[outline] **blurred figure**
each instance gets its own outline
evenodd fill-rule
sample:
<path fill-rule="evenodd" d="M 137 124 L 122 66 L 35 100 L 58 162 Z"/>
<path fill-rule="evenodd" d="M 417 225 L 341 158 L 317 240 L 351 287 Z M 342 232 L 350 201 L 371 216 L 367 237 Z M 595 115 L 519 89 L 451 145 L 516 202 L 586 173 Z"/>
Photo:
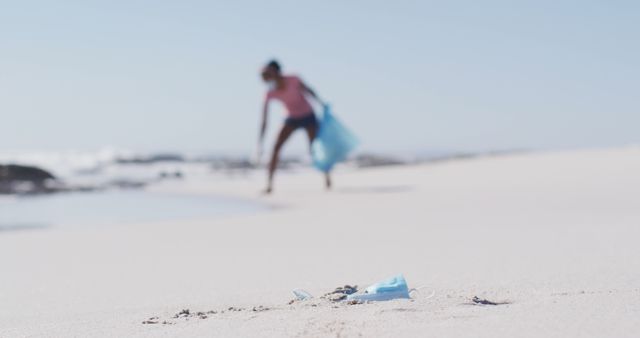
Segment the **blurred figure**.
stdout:
<path fill-rule="evenodd" d="M 262 120 L 259 138 L 260 148 L 261 150 L 267 126 L 269 104 L 271 100 L 279 100 L 285 107 L 287 112 L 287 116 L 281 128 L 274 146 L 268 169 L 268 179 L 267 186 L 265 190 L 267 194 L 273 192 L 273 180 L 275 171 L 277 167 L 282 147 L 294 131 L 300 128 L 304 129 L 308 135 L 310 144 L 315 138 L 320 127 L 312 107 L 307 98 L 307 95 L 314 99 L 315 101 L 324 106 L 324 102 L 320 99 L 312 89 L 303 82 L 299 77 L 291 75 L 283 75 L 281 71 L 281 65 L 276 61 L 272 59 L 263 69 L 261 74 L 262 78 L 268 86 L 268 90 L 265 99 L 263 109 Z M 328 190 L 331 186 L 331 181 L 328 171 L 325 175 L 325 183 Z"/>

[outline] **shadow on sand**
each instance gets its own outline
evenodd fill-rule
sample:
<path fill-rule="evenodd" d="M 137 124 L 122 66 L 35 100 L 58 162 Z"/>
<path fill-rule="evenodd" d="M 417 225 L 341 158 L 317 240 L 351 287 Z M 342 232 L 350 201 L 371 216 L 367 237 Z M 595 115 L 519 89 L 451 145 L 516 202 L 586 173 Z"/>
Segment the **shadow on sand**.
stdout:
<path fill-rule="evenodd" d="M 367 194 L 374 193 L 378 194 L 385 193 L 397 193 L 408 192 L 416 189 L 412 186 L 408 185 L 392 185 L 388 186 L 373 186 L 351 187 L 346 187 L 336 190 L 340 193 L 361 194 Z"/>

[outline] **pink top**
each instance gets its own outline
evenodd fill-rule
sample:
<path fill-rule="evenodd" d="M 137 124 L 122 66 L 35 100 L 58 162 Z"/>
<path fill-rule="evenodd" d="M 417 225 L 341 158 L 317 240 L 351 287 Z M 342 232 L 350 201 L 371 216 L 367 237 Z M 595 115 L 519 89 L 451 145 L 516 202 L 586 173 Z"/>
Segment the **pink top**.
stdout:
<path fill-rule="evenodd" d="M 265 102 L 265 107 L 269 102 L 270 100 L 275 99 L 281 101 L 284 105 L 287 111 L 288 116 L 292 118 L 300 118 L 305 117 L 313 113 L 313 109 L 304 94 L 303 84 L 299 77 L 295 76 L 284 76 L 284 89 L 272 89 L 267 92 Z"/>

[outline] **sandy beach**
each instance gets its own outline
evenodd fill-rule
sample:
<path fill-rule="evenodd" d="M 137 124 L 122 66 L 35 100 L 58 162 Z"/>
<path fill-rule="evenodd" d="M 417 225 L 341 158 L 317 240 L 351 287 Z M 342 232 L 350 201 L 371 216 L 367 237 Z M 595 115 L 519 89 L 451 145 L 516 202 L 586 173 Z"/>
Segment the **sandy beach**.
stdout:
<path fill-rule="evenodd" d="M 334 191 L 322 190 L 322 178 L 311 170 L 277 176 L 275 196 L 264 197 L 257 194 L 265 181 L 262 171 L 245 177 L 169 182 L 150 188 L 154 191 L 230 196 L 266 204 L 271 210 L 219 218 L 66 229 L 35 229 L 0 233 L 0 337 L 637 337 L 640 326 L 640 147 L 519 154 L 420 165 L 337 171 Z M 345 284 L 367 285 L 402 272 L 411 287 L 425 286 L 412 299 L 352 305 L 315 299 L 290 304 L 293 289 L 302 288 L 317 297 Z M 470 300 L 475 296 L 505 305 L 477 305 Z"/>

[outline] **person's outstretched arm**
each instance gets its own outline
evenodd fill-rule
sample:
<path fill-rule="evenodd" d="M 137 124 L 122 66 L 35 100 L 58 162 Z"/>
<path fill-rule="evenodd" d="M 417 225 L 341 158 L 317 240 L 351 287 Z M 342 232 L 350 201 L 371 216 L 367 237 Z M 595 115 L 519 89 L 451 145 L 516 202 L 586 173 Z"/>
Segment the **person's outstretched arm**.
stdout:
<path fill-rule="evenodd" d="M 263 139 L 266 132 L 268 115 L 268 102 L 269 101 L 265 100 L 262 111 L 262 116 L 260 128 L 259 139 L 261 140 Z"/>
<path fill-rule="evenodd" d="M 303 82 L 300 82 L 302 87 L 303 91 L 313 98 L 317 103 L 323 106 L 325 106 L 325 102 L 321 99 L 320 98 L 313 89 L 308 86 Z"/>
<path fill-rule="evenodd" d="M 266 133 L 268 117 L 269 103 L 269 97 L 267 96 L 264 101 L 263 105 L 261 121 L 259 133 L 258 145 L 258 149 L 259 155 L 261 155 L 263 142 Z"/>

